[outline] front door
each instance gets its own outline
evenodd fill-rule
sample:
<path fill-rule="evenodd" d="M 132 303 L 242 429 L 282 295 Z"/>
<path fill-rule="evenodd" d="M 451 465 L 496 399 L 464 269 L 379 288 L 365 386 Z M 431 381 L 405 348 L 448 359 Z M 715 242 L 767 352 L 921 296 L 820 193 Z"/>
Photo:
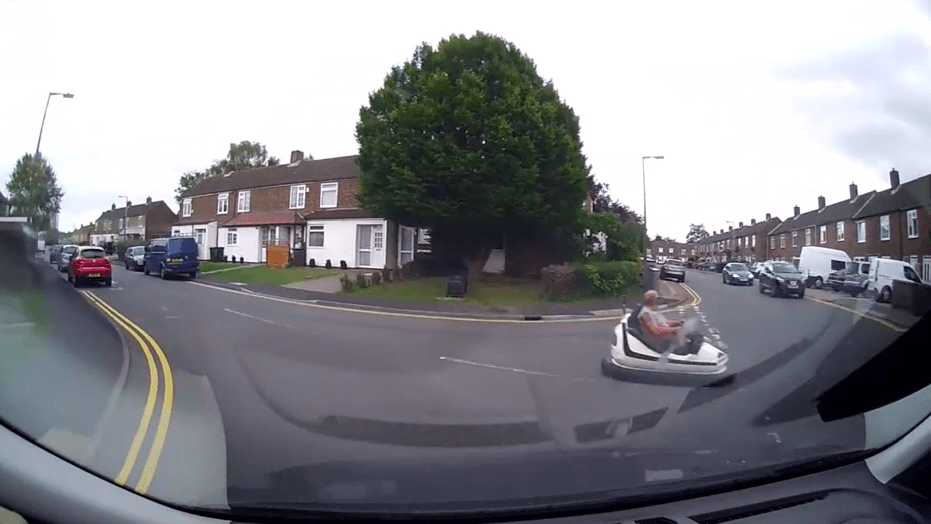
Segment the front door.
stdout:
<path fill-rule="evenodd" d="M 357 248 L 356 267 L 372 267 L 372 249 L 373 225 L 357 225 Z"/>
<path fill-rule="evenodd" d="M 208 246 L 206 246 L 206 229 L 195 229 L 195 239 L 197 243 L 198 247 L 198 258 L 203 259 L 208 259 Z"/>

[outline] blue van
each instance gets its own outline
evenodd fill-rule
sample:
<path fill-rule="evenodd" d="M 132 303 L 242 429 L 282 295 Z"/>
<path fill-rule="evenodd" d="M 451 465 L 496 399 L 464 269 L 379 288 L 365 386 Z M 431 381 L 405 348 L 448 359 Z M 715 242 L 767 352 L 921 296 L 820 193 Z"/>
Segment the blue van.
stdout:
<path fill-rule="evenodd" d="M 199 270 L 198 247 L 196 240 L 190 237 L 171 237 L 151 240 L 145 248 L 143 267 L 144 274 L 148 275 L 152 272 L 156 272 L 161 278 L 166 279 L 171 276 L 184 275 L 194 278 Z"/>

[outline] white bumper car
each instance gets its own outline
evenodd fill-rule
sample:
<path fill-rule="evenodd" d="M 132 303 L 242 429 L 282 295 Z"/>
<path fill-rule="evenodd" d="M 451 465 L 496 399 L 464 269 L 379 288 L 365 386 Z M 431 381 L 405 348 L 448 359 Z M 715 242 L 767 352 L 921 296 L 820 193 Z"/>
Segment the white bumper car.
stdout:
<path fill-rule="evenodd" d="M 624 381 L 668 385 L 694 386 L 708 384 L 724 378 L 729 355 L 710 343 L 702 334 L 694 333 L 686 336 L 687 344 L 666 355 L 649 345 L 642 333 L 638 317 L 642 307 L 637 305 L 615 328 L 615 343 L 611 347 L 610 355 L 602 361 L 602 372 L 607 376 Z"/>

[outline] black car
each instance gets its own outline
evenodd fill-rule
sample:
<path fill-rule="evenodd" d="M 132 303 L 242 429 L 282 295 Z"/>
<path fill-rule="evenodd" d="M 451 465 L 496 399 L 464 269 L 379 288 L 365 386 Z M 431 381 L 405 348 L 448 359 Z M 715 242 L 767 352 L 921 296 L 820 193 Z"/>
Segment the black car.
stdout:
<path fill-rule="evenodd" d="M 60 255 L 63 245 L 52 245 L 47 248 L 49 259 L 49 263 L 53 264 L 57 264 L 60 257 Z"/>
<path fill-rule="evenodd" d="M 722 282 L 726 284 L 748 285 L 753 286 L 753 275 L 745 264 L 738 262 L 733 262 L 726 265 L 722 270 Z"/>
<path fill-rule="evenodd" d="M 773 297 L 795 295 L 802 299 L 805 293 L 804 281 L 805 277 L 792 263 L 778 262 L 766 262 L 758 277 L 760 293 L 765 293 L 768 289 Z"/>

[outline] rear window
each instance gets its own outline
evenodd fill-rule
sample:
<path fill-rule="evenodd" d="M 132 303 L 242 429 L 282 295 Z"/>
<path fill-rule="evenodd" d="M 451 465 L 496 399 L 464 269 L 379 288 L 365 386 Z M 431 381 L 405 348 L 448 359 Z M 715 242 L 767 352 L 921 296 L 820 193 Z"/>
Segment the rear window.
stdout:
<path fill-rule="evenodd" d="M 170 252 L 195 252 L 198 250 L 196 241 L 192 238 L 174 238 L 169 241 L 168 247 Z"/>
<path fill-rule="evenodd" d="M 63 252 L 68 254 L 72 254 L 76 252 L 78 248 L 76 247 L 68 247 L 64 248 Z"/>
<path fill-rule="evenodd" d="M 666 265 L 677 266 L 681 266 L 682 264 L 683 263 L 679 260 L 674 259 L 670 259 L 665 262 Z"/>
<path fill-rule="evenodd" d="M 102 258 L 106 257 L 105 251 L 101 249 L 83 249 L 79 255 L 84 258 Z"/>
<path fill-rule="evenodd" d="M 831 270 L 834 271 L 838 271 L 843 270 L 847 267 L 847 262 L 842 260 L 831 260 Z"/>

